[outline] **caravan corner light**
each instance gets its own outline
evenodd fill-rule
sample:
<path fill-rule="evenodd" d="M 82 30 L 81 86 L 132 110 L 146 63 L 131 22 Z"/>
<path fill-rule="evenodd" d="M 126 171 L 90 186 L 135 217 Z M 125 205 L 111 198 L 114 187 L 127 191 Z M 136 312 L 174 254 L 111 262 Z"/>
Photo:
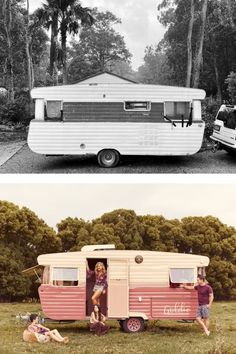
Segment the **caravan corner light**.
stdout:
<path fill-rule="evenodd" d="M 87 252 L 101 250 L 115 250 L 115 245 L 113 244 L 106 244 L 102 245 L 88 245 L 81 248 L 82 253 L 83 252 Z"/>

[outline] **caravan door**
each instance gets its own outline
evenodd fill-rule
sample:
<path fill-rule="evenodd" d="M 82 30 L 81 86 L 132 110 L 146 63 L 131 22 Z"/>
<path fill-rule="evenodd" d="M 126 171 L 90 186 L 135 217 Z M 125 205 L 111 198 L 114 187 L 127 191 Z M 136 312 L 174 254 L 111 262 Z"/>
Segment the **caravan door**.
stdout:
<path fill-rule="evenodd" d="M 108 318 L 124 318 L 128 317 L 129 307 L 129 267 L 127 259 L 109 259 L 108 268 Z"/>

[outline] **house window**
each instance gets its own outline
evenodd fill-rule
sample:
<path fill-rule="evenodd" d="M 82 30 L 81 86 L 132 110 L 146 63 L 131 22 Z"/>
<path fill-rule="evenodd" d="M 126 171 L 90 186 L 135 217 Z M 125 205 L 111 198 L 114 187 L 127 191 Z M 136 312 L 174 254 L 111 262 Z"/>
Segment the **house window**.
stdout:
<path fill-rule="evenodd" d="M 170 117 L 168 118 L 180 119 L 184 118 L 185 119 L 189 119 L 190 109 L 190 102 L 165 102 L 164 106 L 165 116 Z"/>
<path fill-rule="evenodd" d="M 125 111 L 150 111 L 151 107 L 151 102 L 143 101 L 127 101 L 124 103 L 124 107 Z"/>
<path fill-rule="evenodd" d="M 195 275 L 194 268 L 171 268 L 170 271 L 170 282 L 173 284 L 190 283 L 194 283 L 195 281 Z"/>
<path fill-rule="evenodd" d="M 62 101 L 58 101 L 55 100 L 51 101 L 47 101 L 46 106 L 46 108 L 47 118 L 52 119 L 61 119 L 62 113 L 61 115 L 62 109 Z"/>
<path fill-rule="evenodd" d="M 53 268 L 52 277 L 53 285 L 62 286 L 74 286 L 78 285 L 78 279 L 79 281 L 78 274 L 78 268 L 63 268 L 55 267 Z"/>

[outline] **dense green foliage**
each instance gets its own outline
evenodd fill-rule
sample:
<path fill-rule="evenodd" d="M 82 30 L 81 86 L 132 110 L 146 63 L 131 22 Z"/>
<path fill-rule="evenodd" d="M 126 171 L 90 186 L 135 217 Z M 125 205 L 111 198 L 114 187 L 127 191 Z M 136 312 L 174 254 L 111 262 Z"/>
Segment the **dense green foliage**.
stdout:
<path fill-rule="evenodd" d="M 214 288 L 216 297 L 220 299 L 231 299 L 236 298 L 236 232 L 235 228 L 225 225 L 218 219 L 212 216 L 200 217 L 186 217 L 181 220 L 176 219 L 170 220 L 162 216 L 148 215 L 137 215 L 133 210 L 119 209 L 104 214 L 100 217 L 91 221 L 86 221 L 82 219 L 69 217 L 59 223 L 57 233 L 49 227 L 31 211 L 24 207 L 20 208 L 11 203 L 3 201 L 0 204 L 0 296 L 8 298 L 15 298 L 34 294 L 33 285 L 21 275 L 21 271 L 36 264 L 37 255 L 44 253 L 51 253 L 59 251 L 78 251 L 85 245 L 114 243 L 117 249 L 139 249 L 157 251 L 189 253 L 205 255 L 211 259 L 210 265 L 207 269 L 208 279 Z"/>
<path fill-rule="evenodd" d="M 180 220 L 169 220 L 161 216 L 144 215 L 144 216 L 137 215 L 133 210 L 120 209 L 102 215 L 101 217 L 90 222 L 75 218 L 68 218 L 62 221 L 58 225 L 58 237 L 61 239 L 63 251 L 76 250 L 80 250 L 83 245 L 90 244 L 115 243 L 117 249 L 140 249 L 160 251 L 189 253 L 205 255 L 211 258 L 211 262 L 207 271 L 209 280 L 212 284 L 217 298 L 224 298 L 228 299 L 236 297 L 236 260 L 235 256 L 236 250 L 236 232 L 235 228 L 225 225 L 218 219 L 211 216 L 203 217 L 187 217 Z"/>
<path fill-rule="evenodd" d="M 36 264 L 36 259 L 39 254 L 50 252 L 56 252 L 60 250 L 60 241 L 56 236 L 55 231 L 49 227 L 31 211 L 25 207 L 20 208 L 14 204 L 4 201 L 0 201 L 0 297 L 3 299 L 11 299 L 23 297 L 29 294 L 31 285 L 28 279 L 22 276 L 21 271 Z"/>

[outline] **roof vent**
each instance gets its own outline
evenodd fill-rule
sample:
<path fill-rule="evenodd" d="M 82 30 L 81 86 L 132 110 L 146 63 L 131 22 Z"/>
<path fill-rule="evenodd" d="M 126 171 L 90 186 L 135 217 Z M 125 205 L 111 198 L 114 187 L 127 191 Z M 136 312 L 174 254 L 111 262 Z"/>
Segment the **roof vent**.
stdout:
<path fill-rule="evenodd" d="M 115 249 L 115 245 L 113 244 L 105 244 L 103 245 L 88 245 L 81 248 L 81 251 L 84 252 L 98 251 L 107 250 L 113 250 Z"/>

